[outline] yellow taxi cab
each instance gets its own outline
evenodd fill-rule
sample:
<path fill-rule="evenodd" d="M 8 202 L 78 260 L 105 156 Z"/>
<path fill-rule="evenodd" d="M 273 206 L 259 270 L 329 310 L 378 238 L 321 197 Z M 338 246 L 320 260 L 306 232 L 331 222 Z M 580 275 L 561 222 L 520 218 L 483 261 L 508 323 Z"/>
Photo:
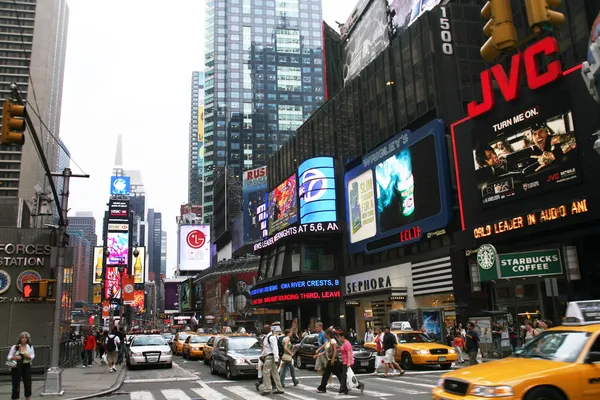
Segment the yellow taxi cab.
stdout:
<path fill-rule="evenodd" d="M 562 326 L 546 330 L 519 349 L 509 358 L 460 369 L 443 375 L 432 392 L 432 400 L 472 400 L 484 398 L 518 399 L 529 400 L 564 400 L 568 399 L 587 400 L 600 400 L 600 300 L 569 303 L 565 319 Z"/>
<path fill-rule="evenodd" d="M 197 358 L 204 359 L 204 345 L 207 343 L 211 336 L 207 334 L 190 334 L 186 339 L 184 343 L 182 348 L 183 358 L 193 359 Z"/>
<path fill-rule="evenodd" d="M 209 338 L 207 341 L 203 346 L 203 355 L 204 359 L 203 360 L 205 365 L 209 365 L 212 357 L 213 348 L 216 341 L 225 335 L 215 335 L 209 336 Z"/>
<path fill-rule="evenodd" d="M 444 369 L 451 369 L 452 363 L 456 361 L 458 357 L 455 351 L 452 347 L 434 342 L 426 335 L 417 331 L 401 331 L 395 330 L 390 332 L 396 335 L 397 340 L 395 356 L 396 361 L 399 361 L 403 369 L 410 369 L 415 365 L 439 365 Z M 363 346 L 377 350 L 376 343 L 372 342 Z"/>
<path fill-rule="evenodd" d="M 195 335 L 194 333 L 187 331 L 189 332 L 177 332 L 173 340 L 172 346 L 172 350 L 175 355 L 182 355 L 183 353 L 183 345 L 186 339 L 191 335 Z"/>

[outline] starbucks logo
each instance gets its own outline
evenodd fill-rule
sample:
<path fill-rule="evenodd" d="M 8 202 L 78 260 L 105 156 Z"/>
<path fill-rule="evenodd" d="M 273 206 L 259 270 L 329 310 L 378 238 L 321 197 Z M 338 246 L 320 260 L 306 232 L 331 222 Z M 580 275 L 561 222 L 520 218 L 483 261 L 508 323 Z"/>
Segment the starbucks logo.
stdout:
<path fill-rule="evenodd" d="M 484 270 L 489 270 L 493 268 L 496 264 L 497 252 L 494 246 L 489 244 L 484 244 L 478 249 L 477 256 L 477 263 L 480 268 Z"/>

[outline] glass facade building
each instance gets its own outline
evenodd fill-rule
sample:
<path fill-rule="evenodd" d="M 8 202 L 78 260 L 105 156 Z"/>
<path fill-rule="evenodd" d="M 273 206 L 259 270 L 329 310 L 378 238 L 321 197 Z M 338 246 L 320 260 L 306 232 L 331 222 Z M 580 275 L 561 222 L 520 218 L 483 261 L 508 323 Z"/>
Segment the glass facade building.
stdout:
<path fill-rule="evenodd" d="M 324 75 L 322 41 L 322 17 L 321 0 L 239 0 L 213 1 L 206 2 L 205 77 L 205 118 L 204 135 L 205 145 L 204 168 L 204 210 L 205 222 L 209 222 L 213 211 L 213 184 L 215 167 L 228 166 L 238 175 L 244 170 L 266 165 L 269 156 L 291 137 L 306 118 L 324 102 Z"/>
<path fill-rule="evenodd" d="M 189 168 L 188 187 L 188 203 L 196 205 L 202 204 L 203 192 L 203 169 L 204 147 L 204 126 L 203 122 L 204 114 L 204 72 L 195 71 L 192 73 L 191 92 L 190 130 Z"/>

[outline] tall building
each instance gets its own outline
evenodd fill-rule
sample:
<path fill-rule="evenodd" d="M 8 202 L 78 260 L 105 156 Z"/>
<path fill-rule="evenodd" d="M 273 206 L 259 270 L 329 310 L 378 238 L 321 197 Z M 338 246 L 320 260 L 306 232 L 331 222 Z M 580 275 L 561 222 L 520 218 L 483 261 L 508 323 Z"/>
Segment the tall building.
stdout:
<path fill-rule="evenodd" d="M 209 221 L 213 211 L 213 194 L 214 168 L 227 165 L 238 175 L 245 169 L 266 165 L 268 157 L 284 143 L 313 111 L 324 101 L 324 82 L 322 39 L 322 17 L 321 0 L 282 0 L 258 1 L 244 0 L 234 4 L 227 2 L 206 2 L 205 70 L 204 183 L 204 208 L 205 222 Z"/>
<path fill-rule="evenodd" d="M 152 208 L 148 210 L 147 221 L 148 230 L 147 245 L 148 261 L 147 268 L 149 276 L 147 280 L 153 280 L 151 274 L 153 274 L 156 281 L 160 280 L 161 269 L 162 241 L 162 216 L 160 212 L 156 212 Z M 157 299 L 158 304 L 161 304 L 162 298 L 159 292 Z"/>
<path fill-rule="evenodd" d="M 188 188 L 188 203 L 197 205 L 202 204 L 203 192 L 203 180 L 204 142 L 204 72 L 193 71 L 192 75 L 191 96 L 190 137 Z"/>
<path fill-rule="evenodd" d="M 92 288 L 93 258 L 93 247 L 90 242 L 86 239 L 83 230 L 74 230 L 72 229 L 69 234 L 69 244 L 73 249 L 73 262 L 72 269 L 67 269 L 67 280 L 72 284 L 71 289 L 71 304 L 78 300 L 92 304 L 93 289 Z"/>
<path fill-rule="evenodd" d="M 81 269 L 81 273 L 79 276 L 82 280 L 82 286 L 88 286 L 87 293 L 87 298 L 77 298 L 77 300 L 87 301 L 90 305 L 92 302 L 93 290 L 92 286 L 93 276 L 93 265 L 94 261 L 93 254 L 93 249 L 98 243 L 96 232 L 96 221 L 92 212 L 76 212 L 75 216 L 69 216 L 69 225 L 67 228 L 67 234 L 72 235 L 81 236 L 88 244 L 87 249 L 86 247 L 87 255 L 81 259 L 86 260 L 88 266 L 87 270 Z M 80 275 L 84 273 L 87 275 Z"/>
<path fill-rule="evenodd" d="M 59 138 L 58 159 L 57 168 L 57 172 L 62 172 L 66 168 L 70 168 L 70 153 L 64 142 Z M 59 194 L 61 193 L 61 189 L 63 185 L 64 178 L 59 176 L 55 178 L 56 187 Z M 54 208 L 54 216 L 56 222 L 59 218 L 58 213 L 58 209 Z M 39 196 L 36 196 L 36 208 L 39 207 L 40 201 L 43 200 L 39 198 Z"/>
<path fill-rule="evenodd" d="M 36 115 L 34 120 L 43 122 L 56 138 L 59 138 L 63 79 L 66 49 L 68 18 L 67 1 L 63 0 L 0 0 L 0 26 L 2 26 L 0 38 L 0 85 L 0 97 L 4 100 L 9 95 L 11 82 L 16 82 L 31 114 Z M 20 197 L 29 203 L 31 210 L 36 196 L 36 187 L 41 187 L 44 193 L 49 194 L 48 182 L 32 140 L 26 140 L 24 145 L 0 146 L 0 176 L 2 180 L 0 187 L 0 197 Z M 57 142 L 46 129 L 36 123 L 36 129 L 51 169 L 57 168 L 59 155 Z M 47 219 L 52 220 L 52 210 Z"/>
<path fill-rule="evenodd" d="M 166 279 L 167 276 L 167 232 L 165 231 L 161 231 L 161 272 Z"/>

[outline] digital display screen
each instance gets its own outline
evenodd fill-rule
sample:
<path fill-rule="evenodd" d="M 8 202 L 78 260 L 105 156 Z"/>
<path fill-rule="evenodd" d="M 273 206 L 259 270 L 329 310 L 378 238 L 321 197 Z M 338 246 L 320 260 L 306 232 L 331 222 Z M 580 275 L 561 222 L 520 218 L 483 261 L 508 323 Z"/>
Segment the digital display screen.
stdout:
<path fill-rule="evenodd" d="M 279 231 L 286 228 L 292 224 L 296 223 L 298 219 L 297 190 L 297 184 L 296 173 L 283 182 L 274 190 L 269 195 L 269 235 L 273 235 Z"/>
<path fill-rule="evenodd" d="M 336 191 L 334 161 L 332 157 L 318 157 L 306 161 L 301 164 L 298 169 L 299 184 L 300 220 L 300 224 L 326 222 L 333 222 L 337 221 L 336 205 Z"/>
<path fill-rule="evenodd" d="M 107 260 L 107 265 L 111 266 L 123 264 L 128 265 L 129 232 L 108 232 L 107 237 L 107 246 L 109 253 Z"/>
<path fill-rule="evenodd" d="M 111 195 L 130 195 L 130 188 L 131 184 L 130 177 L 122 176 L 111 176 Z"/>
<path fill-rule="evenodd" d="M 389 13 L 392 19 L 392 34 L 395 35 L 400 33 L 405 30 L 420 17 L 423 13 L 432 9 L 436 6 L 441 3 L 441 0 L 387 0 Z"/>
<path fill-rule="evenodd" d="M 252 299 L 252 306 L 258 306 L 268 304 L 295 301 L 318 300 L 324 300 L 326 301 L 341 298 L 340 279 L 299 279 L 281 283 L 263 286 L 251 289 L 249 293 Z"/>
<path fill-rule="evenodd" d="M 577 180 L 580 174 L 573 116 L 570 110 L 558 113 L 551 113 L 538 106 L 532 106 L 517 114 L 473 132 L 473 160 L 477 190 L 484 205 L 495 204 L 508 200 L 516 200 L 524 196 L 554 189 Z"/>
<path fill-rule="evenodd" d="M 105 272 L 105 280 L 104 295 L 105 299 L 109 300 L 114 299 L 121 299 L 121 281 L 119 272 L 117 267 L 106 267 Z"/>
<path fill-rule="evenodd" d="M 266 198 L 267 184 L 267 167 L 258 168 L 243 172 L 243 183 L 242 187 L 243 205 L 244 243 L 247 244 L 253 243 L 263 238 L 263 232 L 266 228 L 266 222 L 264 228 L 260 216 L 260 207 L 267 202 Z"/>

